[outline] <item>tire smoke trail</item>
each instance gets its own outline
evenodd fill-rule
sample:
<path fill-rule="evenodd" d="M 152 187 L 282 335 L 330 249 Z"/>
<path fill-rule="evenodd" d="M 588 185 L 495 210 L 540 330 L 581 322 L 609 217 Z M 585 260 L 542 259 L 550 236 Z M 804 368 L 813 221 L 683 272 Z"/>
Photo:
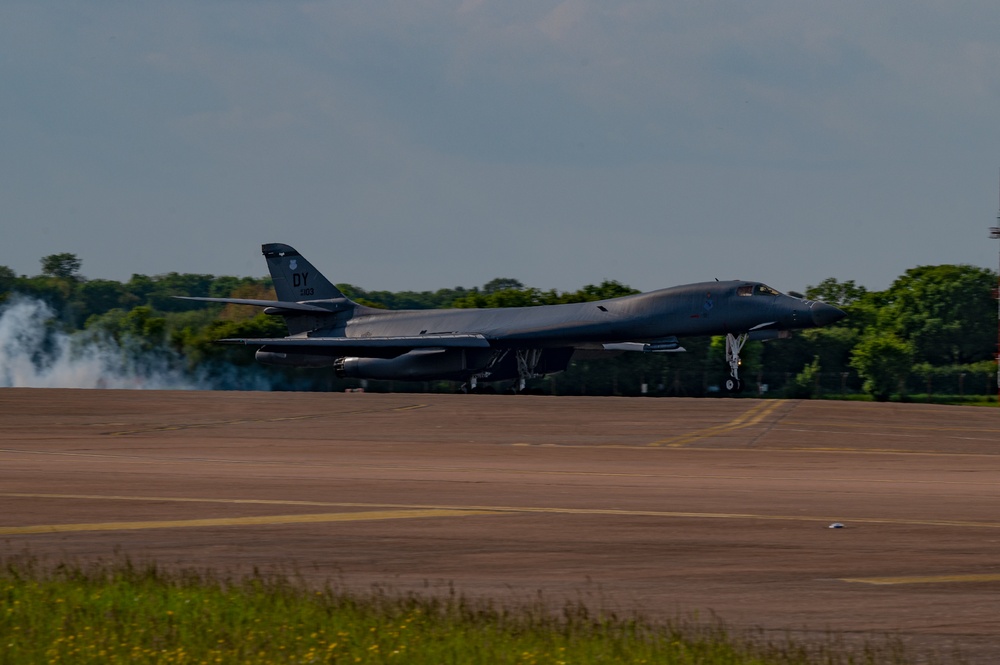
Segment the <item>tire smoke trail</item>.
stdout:
<path fill-rule="evenodd" d="M 178 357 L 167 352 L 157 353 L 140 350 L 137 345 L 120 344 L 113 339 L 84 331 L 68 334 L 57 330 L 53 323 L 56 314 L 42 301 L 16 296 L 0 309 L 0 387 L 99 388 L 138 389 L 210 389 L 214 387 L 208 380 L 188 377 Z"/>

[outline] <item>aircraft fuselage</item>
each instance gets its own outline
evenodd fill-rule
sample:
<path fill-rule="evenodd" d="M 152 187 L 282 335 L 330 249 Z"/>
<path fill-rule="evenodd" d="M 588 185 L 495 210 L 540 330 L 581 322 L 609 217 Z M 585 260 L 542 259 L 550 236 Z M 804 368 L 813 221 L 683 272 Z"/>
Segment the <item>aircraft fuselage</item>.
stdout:
<path fill-rule="evenodd" d="M 678 337 L 712 335 L 749 331 L 762 325 L 783 330 L 816 326 L 829 305 L 781 294 L 736 295 L 740 287 L 756 288 L 757 284 L 739 281 L 697 283 L 601 301 L 518 308 L 386 311 L 366 308 L 339 327 L 322 330 L 322 334 L 337 334 L 356 338 L 468 333 L 477 333 L 501 346 L 561 347 L 612 342 L 646 342 L 673 336 Z"/>
<path fill-rule="evenodd" d="M 277 293 L 277 301 L 224 298 L 192 298 L 196 300 L 252 305 L 265 308 L 265 313 L 283 316 L 291 334 L 284 338 L 226 339 L 219 342 L 258 346 L 256 358 L 263 363 L 303 367 L 331 366 L 343 377 L 398 380 L 453 380 L 465 382 L 466 389 L 475 389 L 477 381 L 518 380 L 514 390 L 523 389 L 526 379 L 565 370 L 575 353 L 665 352 L 683 351 L 677 338 L 712 335 L 726 335 L 726 360 L 731 372 L 727 388 L 737 393 L 742 385 L 738 377 L 740 348 L 753 336 L 762 339 L 776 337 L 788 330 L 826 325 L 842 318 L 844 313 L 829 304 L 788 296 L 757 282 L 735 281 L 696 283 L 600 301 L 528 307 L 485 309 L 385 310 L 366 307 L 350 300 L 291 246 L 273 242 L 262 246 Z"/>

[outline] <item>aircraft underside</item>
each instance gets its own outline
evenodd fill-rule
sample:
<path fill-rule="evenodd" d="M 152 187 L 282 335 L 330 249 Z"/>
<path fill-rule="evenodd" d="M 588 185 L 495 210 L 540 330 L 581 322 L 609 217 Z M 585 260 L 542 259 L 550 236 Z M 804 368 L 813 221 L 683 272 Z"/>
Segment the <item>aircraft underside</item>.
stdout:
<path fill-rule="evenodd" d="M 337 359 L 334 364 L 337 375 L 344 378 L 422 381 L 424 380 L 450 380 L 463 382 L 463 392 L 477 392 L 480 382 L 515 381 L 514 391 L 523 391 L 528 380 L 534 378 L 563 371 L 567 368 L 574 352 L 573 348 L 526 349 L 515 348 L 495 349 L 437 349 L 413 351 L 392 359 L 350 357 Z"/>
<path fill-rule="evenodd" d="M 256 359 L 265 364 L 313 368 L 332 367 L 339 378 L 346 378 L 399 381 L 425 381 L 448 380 L 462 383 L 461 392 L 495 392 L 494 388 L 484 385 L 493 382 L 512 381 L 511 391 L 524 392 L 527 381 L 566 370 L 575 354 L 608 356 L 616 355 L 622 351 L 580 351 L 571 347 L 550 348 L 450 349 L 436 348 L 414 350 L 393 358 L 354 357 L 280 352 L 264 347 L 256 352 Z M 729 374 L 723 385 L 727 393 L 740 393 L 744 385 L 739 372 L 741 364 L 740 351 L 751 336 L 747 334 L 734 335 L 726 334 L 726 366 Z"/>

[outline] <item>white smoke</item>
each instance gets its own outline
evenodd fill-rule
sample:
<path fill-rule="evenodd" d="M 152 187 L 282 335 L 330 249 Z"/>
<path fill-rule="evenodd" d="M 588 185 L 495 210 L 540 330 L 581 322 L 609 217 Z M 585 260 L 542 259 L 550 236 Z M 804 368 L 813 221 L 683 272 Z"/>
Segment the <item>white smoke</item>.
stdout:
<path fill-rule="evenodd" d="M 0 387 L 98 388 L 135 389 L 212 389 L 213 385 L 205 379 L 193 379 L 184 372 L 176 357 L 142 351 L 126 343 L 120 344 L 111 338 L 82 331 L 71 334 L 58 331 L 52 323 L 56 315 L 46 303 L 33 299 L 15 298 L 0 310 Z"/>

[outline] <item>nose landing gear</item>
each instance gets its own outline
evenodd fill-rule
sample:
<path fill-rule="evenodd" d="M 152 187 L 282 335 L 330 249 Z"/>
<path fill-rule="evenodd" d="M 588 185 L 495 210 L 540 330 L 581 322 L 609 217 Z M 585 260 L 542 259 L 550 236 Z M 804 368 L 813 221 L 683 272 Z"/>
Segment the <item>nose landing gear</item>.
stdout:
<path fill-rule="evenodd" d="M 743 382 L 739 377 L 739 367 L 741 363 L 740 353 L 742 349 L 749 337 L 749 333 L 743 333 L 739 335 L 735 335 L 731 333 L 726 333 L 726 361 L 729 371 L 729 377 L 725 380 L 724 384 L 726 392 L 732 394 L 737 394 L 743 391 Z"/>

